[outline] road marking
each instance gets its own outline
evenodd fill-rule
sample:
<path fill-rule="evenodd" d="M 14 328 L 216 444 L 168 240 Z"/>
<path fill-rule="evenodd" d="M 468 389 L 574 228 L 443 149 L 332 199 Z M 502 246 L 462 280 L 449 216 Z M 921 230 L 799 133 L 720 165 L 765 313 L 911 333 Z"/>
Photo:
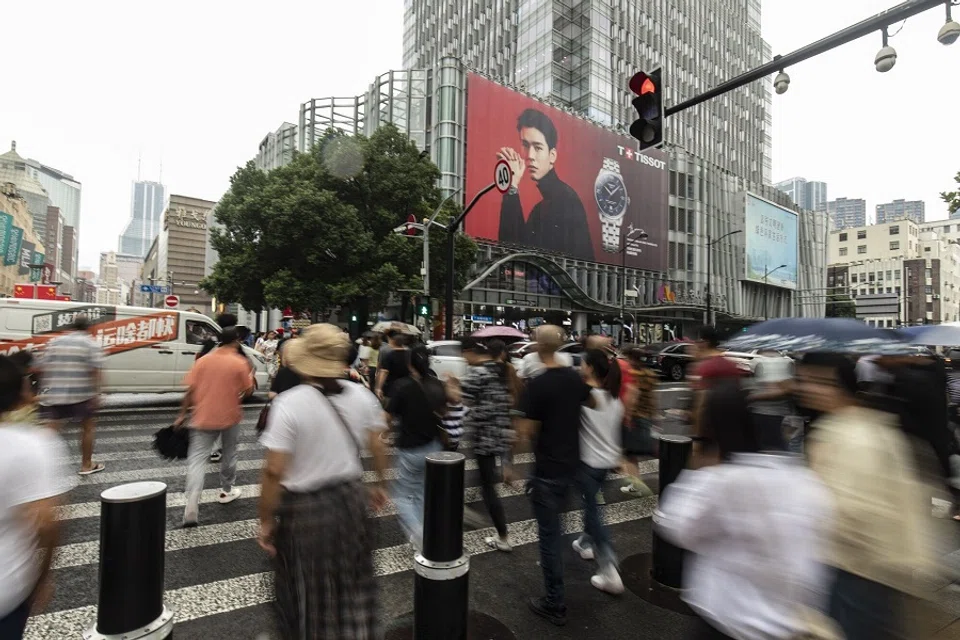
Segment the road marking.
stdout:
<path fill-rule="evenodd" d="M 166 591 L 164 597 L 165 604 L 175 612 L 176 622 L 183 622 L 239 609 L 273 602 L 275 594 L 272 572 L 263 572 Z M 79 637 L 96 619 L 96 605 L 87 606 L 43 614 L 30 619 L 24 638 L 28 640 L 43 640 Z M 602 522 L 611 525 L 641 520 L 650 517 L 657 504 L 657 496 L 652 496 L 599 506 Z M 375 572 L 378 577 L 395 574 L 412 569 L 413 552 L 408 543 L 373 551 Z M 535 518 L 509 524 L 510 535 L 514 546 L 524 546 L 538 541 L 537 524 Z M 464 533 L 464 552 L 472 556 L 482 555 L 493 551 L 484 540 L 496 531 L 492 527 Z M 581 509 L 560 514 L 562 534 L 580 533 L 583 529 Z"/>

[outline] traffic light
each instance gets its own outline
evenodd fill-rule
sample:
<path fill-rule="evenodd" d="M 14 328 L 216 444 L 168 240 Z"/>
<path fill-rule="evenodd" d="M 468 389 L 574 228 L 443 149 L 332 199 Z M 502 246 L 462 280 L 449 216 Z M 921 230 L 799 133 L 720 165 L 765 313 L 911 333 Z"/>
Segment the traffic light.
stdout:
<path fill-rule="evenodd" d="M 409 214 L 407 218 L 407 224 L 406 235 L 411 236 L 416 235 L 416 228 L 412 225 L 416 223 L 416 216 L 413 214 Z"/>
<path fill-rule="evenodd" d="M 630 135 L 640 141 L 639 150 L 662 146 L 663 140 L 664 111 L 662 79 L 662 67 L 650 72 L 638 72 L 631 79 L 629 84 L 631 91 L 638 96 L 631 101 L 639 117 L 630 127 Z"/>
<path fill-rule="evenodd" d="M 415 315 L 423 317 L 428 317 L 431 315 L 430 310 L 431 305 L 430 303 L 430 299 L 426 297 L 416 297 Z"/>

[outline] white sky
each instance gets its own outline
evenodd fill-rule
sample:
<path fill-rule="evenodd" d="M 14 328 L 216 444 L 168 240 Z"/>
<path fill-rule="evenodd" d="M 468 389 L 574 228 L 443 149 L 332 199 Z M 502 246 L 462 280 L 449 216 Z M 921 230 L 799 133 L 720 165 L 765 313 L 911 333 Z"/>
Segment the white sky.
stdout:
<path fill-rule="evenodd" d="M 260 139 L 284 120 L 297 122 L 299 104 L 310 98 L 361 94 L 376 75 L 401 66 L 402 0 L 276 0 L 270 3 L 169 0 L 158 2 L 48 0 L 44 2 L 6 3 L 3 22 L 8 75 L 0 100 L 0 153 L 16 138 L 19 152 L 74 175 L 83 183 L 80 263 L 97 268 L 100 251 L 113 249 L 129 215 L 130 182 L 137 177 L 138 157 L 142 155 L 141 178 L 157 180 L 162 160 L 164 182 L 170 192 L 215 200 L 222 194 L 234 169 L 254 156 Z M 928 220 L 946 216 L 936 193 L 952 186 L 952 177 L 960 168 L 960 134 L 953 111 L 960 102 L 960 86 L 952 79 L 960 65 L 960 44 L 943 48 L 934 37 L 945 19 L 941 8 L 910 19 L 891 43 L 901 56 L 891 73 L 878 74 L 872 60 L 881 43 L 879 33 L 789 69 L 792 81 L 788 94 L 774 97 L 774 180 L 799 175 L 828 182 L 829 197 L 866 197 L 870 215 L 875 204 L 899 197 L 926 200 Z M 897 3 L 893 0 L 763 0 L 763 33 L 776 53 L 785 53 Z M 906 99 L 913 87 L 918 98 L 914 106 Z"/>

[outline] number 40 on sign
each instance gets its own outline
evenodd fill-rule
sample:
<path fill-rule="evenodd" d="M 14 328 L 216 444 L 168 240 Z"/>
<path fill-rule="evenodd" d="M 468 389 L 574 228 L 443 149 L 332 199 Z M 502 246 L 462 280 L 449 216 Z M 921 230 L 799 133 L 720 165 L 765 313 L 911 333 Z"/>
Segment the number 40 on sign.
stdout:
<path fill-rule="evenodd" d="M 500 193 L 507 193 L 511 186 L 513 178 L 513 173 L 507 161 L 500 159 L 495 166 L 495 183 L 496 187 Z"/>

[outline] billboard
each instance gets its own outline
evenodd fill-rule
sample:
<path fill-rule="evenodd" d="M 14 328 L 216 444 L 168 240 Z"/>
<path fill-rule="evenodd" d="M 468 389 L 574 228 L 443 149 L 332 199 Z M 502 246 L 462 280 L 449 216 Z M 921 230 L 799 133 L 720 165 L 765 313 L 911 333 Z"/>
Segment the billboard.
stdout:
<path fill-rule="evenodd" d="M 746 228 L 745 232 L 746 256 L 745 279 L 757 282 L 765 282 L 770 285 L 795 290 L 798 285 L 798 218 L 796 213 L 747 192 L 746 197 Z"/>
<path fill-rule="evenodd" d="M 4 266 L 11 266 L 17 264 L 21 256 L 21 247 L 23 240 L 24 230 L 13 225 L 10 232 L 10 237 L 7 250 L 4 256 Z"/>
<path fill-rule="evenodd" d="M 666 154 L 655 149 L 639 154 L 636 140 L 602 128 L 474 74 L 468 74 L 466 114 L 467 131 L 465 192 L 468 198 L 493 182 L 495 165 L 500 158 L 509 162 L 515 177 L 507 193 L 492 192 L 481 198 L 465 221 L 465 231 L 473 237 L 539 249 L 589 261 L 621 265 L 622 236 L 634 232 L 626 253 L 628 266 L 654 270 L 666 269 L 668 192 Z M 637 239 L 641 229 L 649 236 L 644 240 Z"/>

